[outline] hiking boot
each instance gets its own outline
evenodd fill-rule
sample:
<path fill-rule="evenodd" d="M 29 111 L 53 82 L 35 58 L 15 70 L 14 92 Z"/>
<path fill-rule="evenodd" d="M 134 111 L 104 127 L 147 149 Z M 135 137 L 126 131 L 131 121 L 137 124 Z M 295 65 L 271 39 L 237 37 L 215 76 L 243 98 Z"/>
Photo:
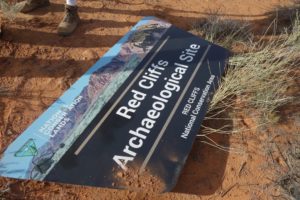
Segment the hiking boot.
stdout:
<path fill-rule="evenodd" d="M 49 0 L 27 0 L 17 3 L 20 7 L 21 7 L 23 8 L 19 12 L 26 13 L 30 12 L 38 8 L 49 6 L 50 4 Z"/>
<path fill-rule="evenodd" d="M 76 28 L 78 24 L 80 19 L 79 18 L 77 10 L 78 10 L 77 6 L 73 6 L 67 5 L 65 7 L 65 15 L 63 19 L 60 23 L 58 27 L 58 34 L 62 36 L 67 36 L 71 34 Z"/>

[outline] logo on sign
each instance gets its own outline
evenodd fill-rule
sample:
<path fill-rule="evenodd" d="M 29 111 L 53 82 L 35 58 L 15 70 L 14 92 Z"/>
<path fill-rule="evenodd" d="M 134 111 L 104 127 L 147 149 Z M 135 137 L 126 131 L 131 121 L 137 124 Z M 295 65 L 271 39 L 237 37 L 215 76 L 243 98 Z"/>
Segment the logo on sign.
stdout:
<path fill-rule="evenodd" d="M 38 152 L 35 144 L 33 139 L 29 139 L 15 154 L 15 157 L 21 157 L 36 156 Z"/>

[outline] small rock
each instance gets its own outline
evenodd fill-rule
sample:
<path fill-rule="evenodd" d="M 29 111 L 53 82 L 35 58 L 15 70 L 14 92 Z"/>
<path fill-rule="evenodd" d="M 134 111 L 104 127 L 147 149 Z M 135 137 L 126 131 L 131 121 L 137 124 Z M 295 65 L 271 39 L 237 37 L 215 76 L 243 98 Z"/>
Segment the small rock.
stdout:
<path fill-rule="evenodd" d="M 8 129 L 6 133 L 7 136 L 10 136 L 14 134 L 12 130 Z"/>
<path fill-rule="evenodd" d="M 117 172 L 117 174 L 116 175 L 121 178 L 125 176 L 124 175 L 122 172 Z"/>
<path fill-rule="evenodd" d="M 98 59 L 99 57 L 97 53 L 96 52 L 96 51 L 90 49 L 86 49 L 88 50 L 83 51 L 82 55 L 85 60 L 89 60 Z"/>

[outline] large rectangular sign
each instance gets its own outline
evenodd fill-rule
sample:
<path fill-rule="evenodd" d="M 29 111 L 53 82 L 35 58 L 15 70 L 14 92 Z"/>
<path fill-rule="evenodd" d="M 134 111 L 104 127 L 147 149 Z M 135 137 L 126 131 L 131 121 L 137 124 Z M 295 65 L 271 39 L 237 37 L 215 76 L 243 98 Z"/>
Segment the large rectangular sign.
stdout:
<path fill-rule="evenodd" d="M 0 175 L 13 178 L 41 180 L 102 187 L 150 190 L 154 192 L 170 191 L 175 184 L 188 155 L 206 112 L 208 105 L 224 71 L 229 52 L 223 48 L 208 42 L 156 18 L 146 17 L 139 22 L 91 68 L 77 81 L 9 146 L 3 154 L 0 161 Z"/>

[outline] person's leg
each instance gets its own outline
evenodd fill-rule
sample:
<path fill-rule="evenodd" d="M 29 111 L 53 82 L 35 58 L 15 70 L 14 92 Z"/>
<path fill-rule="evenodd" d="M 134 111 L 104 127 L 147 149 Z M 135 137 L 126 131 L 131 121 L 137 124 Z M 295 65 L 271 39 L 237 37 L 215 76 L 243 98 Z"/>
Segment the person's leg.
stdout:
<path fill-rule="evenodd" d="M 75 0 L 66 0 L 66 5 L 73 6 L 77 6 L 77 1 Z"/>
<path fill-rule="evenodd" d="M 18 6 L 22 7 L 21 12 L 26 13 L 30 12 L 38 8 L 43 7 L 51 5 L 50 4 L 49 0 L 24 0 L 24 1 L 17 3 L 19 4 Z"/>
<path fill-rule="evenodd" d="M 79 22 L 78 9 L 76 2 L 76 0 L 66 0 L 65 11 L 65 15 L 63 19 L 60 23 L 58 27 L 58 34 L 63 36 L 67 36 L 71 34 L 76 28 Z"/>

